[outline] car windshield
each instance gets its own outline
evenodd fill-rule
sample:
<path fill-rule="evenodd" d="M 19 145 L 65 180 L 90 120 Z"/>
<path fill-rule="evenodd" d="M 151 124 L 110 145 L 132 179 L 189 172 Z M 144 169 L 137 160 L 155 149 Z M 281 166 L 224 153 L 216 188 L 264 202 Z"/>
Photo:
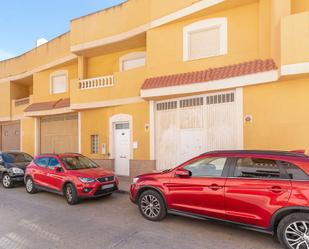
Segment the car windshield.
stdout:
<path fill-rule="evenodd" d="M 66 157 L 62 157 L 61 159 L 65 166 L 67 170 L 77 170 L 86 169 L 97 168 L 98 166 L 96 163 L 87 158 L 83 156 L 64 156 Z"/>
<path fill-rule="evenodd" d="M 32 161 L 33 159 L 30 155 L 23 153 L 11 152 L 9 153 L 5 153 L 1 156 L 3 156 L 3 160 L 8 163 L 27 163 Z"/>

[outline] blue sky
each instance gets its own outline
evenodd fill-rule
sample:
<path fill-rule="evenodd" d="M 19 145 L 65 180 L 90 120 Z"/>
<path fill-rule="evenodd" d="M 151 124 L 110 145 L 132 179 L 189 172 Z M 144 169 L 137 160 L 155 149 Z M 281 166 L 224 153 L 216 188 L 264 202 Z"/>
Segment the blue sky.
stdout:
<path fill-rule="evenodd" d="M 83 15 L 115 5 L 125 1 L 126 0 L 0 0 L 0 60 L 19 55 L 35 47 L 36 40 L 42 38 L 49 40 L 69 30 L 70 20 Z"/>

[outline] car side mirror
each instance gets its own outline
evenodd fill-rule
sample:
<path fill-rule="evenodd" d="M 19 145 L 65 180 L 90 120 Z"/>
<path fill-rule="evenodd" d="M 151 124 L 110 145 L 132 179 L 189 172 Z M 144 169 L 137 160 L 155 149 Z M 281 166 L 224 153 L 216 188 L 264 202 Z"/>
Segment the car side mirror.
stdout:
<path fill-rule="evenodd" d="M 57 165 L 54 169 L 56 173 L 63 172 L 62 167 L 58 166 Z"/>
<path fill-rule="evenodd" d="M 175 171 L 175 176 L 177 177 L 184 178 L 188 178 L 192 176 L 192 172 L 188 170 L 184 169 L 179 169 Z"/>

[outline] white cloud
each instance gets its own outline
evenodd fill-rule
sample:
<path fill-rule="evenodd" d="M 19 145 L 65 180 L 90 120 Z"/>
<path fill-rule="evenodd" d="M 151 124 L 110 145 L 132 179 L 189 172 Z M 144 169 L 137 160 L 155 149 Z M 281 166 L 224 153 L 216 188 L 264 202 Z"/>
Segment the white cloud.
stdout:
<path fill-rule="evenodd" d="M 6 51 L 0 49 L 0 61 L 3 60 L 4 60 L 14 57 L 15 55 Z"/>

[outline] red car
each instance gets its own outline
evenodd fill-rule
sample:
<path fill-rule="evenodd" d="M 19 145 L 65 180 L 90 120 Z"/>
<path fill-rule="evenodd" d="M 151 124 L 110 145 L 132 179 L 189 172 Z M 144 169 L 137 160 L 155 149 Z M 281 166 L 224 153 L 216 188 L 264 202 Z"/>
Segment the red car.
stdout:
<path fill-rule="evenodd" d="M 118 181 L 114 173 L 105 170 L 99 167 L 96 163 L 85 157 L 79 154 L 62 154 L 60 155 L 42 155 L 35 157 L 35 158 L 26 169 L 25 178 L 26 189 L 28 193 L 32 194 L 39 190 L 43 190 L 59 194 L 64 195 L 67 201 L 70 205 L 74 205 L 81 199 L 85 198 L 98 197 L 110 195 L 115 191 L 118 190 Z"/>
<path fill-rule="evenodd" d="M 173 169 L 158 173 L 142 175 L 134 178 L 131 188 L 131 200 L 138 205 L 141 213 L 147 220 L 158 221 L 166 217 L 167 213 L 176 214 L 198 218 L 229 222 L 247 228 L 272 234 L 276 234 L 283 246 L 290 249 L 309 249 L 309 157 L 299 152 L 261 151 L 218 151 L 203 154 Z"/>

